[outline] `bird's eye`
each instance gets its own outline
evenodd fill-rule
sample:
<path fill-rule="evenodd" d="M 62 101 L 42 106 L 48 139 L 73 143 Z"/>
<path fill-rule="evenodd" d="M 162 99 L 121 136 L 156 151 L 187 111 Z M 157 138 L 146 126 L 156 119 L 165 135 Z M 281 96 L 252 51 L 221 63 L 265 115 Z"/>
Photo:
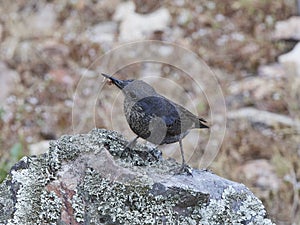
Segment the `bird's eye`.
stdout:
<path fill-rule="evenodd" d="M 129 92 L 129 96 L 132 98 L 136 98 L 136 94 L 133 92 Z"/>

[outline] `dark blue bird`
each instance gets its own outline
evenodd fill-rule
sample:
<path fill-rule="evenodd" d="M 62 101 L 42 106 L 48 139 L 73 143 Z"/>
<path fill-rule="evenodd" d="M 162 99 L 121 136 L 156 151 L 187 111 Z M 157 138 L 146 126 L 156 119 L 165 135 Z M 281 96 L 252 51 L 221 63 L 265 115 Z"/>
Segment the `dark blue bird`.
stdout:
<path fill-rule="evenodd" d="M 166 98 L 155 91 L 153 87 L 146 83 L 140 80 L 120 80 L 102 73 L 103 76 L 107 78 L 121 90 L 125 96 L 124 103 L 124 110 L 127 121 L 131 129 L 138 136 L 132 141 L 131 141 L 128 147 L 132 147 L 138 138 L 142 138 L 157 145 L 168 144 L 176 142 L 179 142 L 182 159 L 182 165 L 181 170 L 189 172 L 188 167 L 185 162 L 182 144 L 182 140 L 188 133 L 191 129 L 200 128 L 209 128 L 205 123 L 207 122 L 202 118 L 198 117 L 183 107 Z"/>

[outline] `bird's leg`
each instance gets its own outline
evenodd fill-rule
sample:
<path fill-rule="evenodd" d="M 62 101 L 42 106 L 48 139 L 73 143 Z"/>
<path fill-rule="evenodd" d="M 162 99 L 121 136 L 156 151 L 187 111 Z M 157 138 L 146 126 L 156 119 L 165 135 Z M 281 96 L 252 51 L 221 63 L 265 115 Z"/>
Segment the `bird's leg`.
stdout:
<path fill-rule="evenodd" d="M 179 139 L 180 150 L 181 152 L 182 162 L 182 166 L 183 168 L 185 164 L 184 151 L 183 153 L 182 139 Z"/>
<path fill-rule="evenodd" d="M 136 137 L 132 140 L 126 145 L 125 149 L 128 148 L 130 149 L 134 147 L 138 138 L 140 137 L 138 136 Z"/>
<path fill-rule="evenodd" d="M 135 146 L 136 142 L 139 137 L 138 135 L 137 137 L 136 137 L 132 140 L 125 146 L 124 150 L 121 154 L 121 157 L 123 157 L 125 153 L 130 153 L 128 154 L 132 153 L 131 149 Z"/>
<path fill-rule="evenodd" d="M 181 151 L 182 163 L 179 173 L 185 173 L 185 171 L 188 175 L 192 175 L 192 168 L 188 165 L 185 163 L 184 152 L 183 153 L 182 139 L 179 139 L 180 151 Z"/>

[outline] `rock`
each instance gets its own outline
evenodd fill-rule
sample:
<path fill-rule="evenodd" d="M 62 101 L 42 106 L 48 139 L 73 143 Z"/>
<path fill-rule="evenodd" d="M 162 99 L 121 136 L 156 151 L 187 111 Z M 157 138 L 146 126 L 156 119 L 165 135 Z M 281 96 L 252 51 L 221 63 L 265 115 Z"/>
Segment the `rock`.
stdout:
<path fill-rule="evenodd" d="M 40 39 L 49 35 L 53 35 L 57 26 L 57 13 L 53 4 L 44 4 L 40 2 L 35 5 L 35 9 L 31 8 L 31 4 L 25 5 L 22 13 L 18 13 L 8 14 L 11 20 L 15 22 L 15 26 L 10 26 L 8 27 L 12 36 L 21 38 L 22 39 L 27 39 L 39 37 Z"/>
<path fill-rule="evenodd" d="M 275 25 L 275 32 L 274 30 L 273 38 L 278 40 L 283 39 L 291 40 L 295 40 L 299 41 L 300 39 L 300 18 L 299 16 L 295 16 L 283 21 L 278 21 Z"/>
<path fill-rule="evenodd" d="M 141 14 L 135 13 L 135 6 L 133 2 L 129 1 L 120 4 L 117 8 L 115 13 L 113 17 L 115 21 L 121 22 L 120 27 L 120 31 L 119 40 L 122 42 L 139 40 L 144 39 L 155 31 L 164 31 L 167 27 L 171 20 L 171 16 L 169 12 L 166 8 L 161 8 L 149 14 Z"/>
<path fill-rule="evenodd" d="M 252 92 L 251 97 L 255 100 L 261 100 L 265 98 L 268 95 L 276 90 L 276 80 L 272 79 L 268 79 L 259 77 L 250 77 L 237 82 L 232 82 L 232 83 L 229 87 L 230 94 L 236 95 L 241 94 L 245 96 L 250 95 Z"/>
<path fill-rule="evenodd" d="M 93 43 L 96 43 L 102 45 L 107 45 L 107 50 L 112 47 L 115 37 L 116 32 L 117 34 L 117 23 L 113 21 L 109 21 L 107 22 L 102 22 L 95 25 L 87 30 L 86 35 L 89 40 Z"/>
<path fill-rule="evenodd" d="M 287 103 L 285 99 L 284 88 L 286 87 L 286 83 L 283 82 L 284 78 L 279 77 L 281 72 L 279 69 L 276 74 L 275 74 L 265 69 L 264 73 L 266 74 L 262 75 L 262 69 L 260 72 L 260 76 L 255 76 L 246 78 L 242 80 L 232 82 L 228 89 L 230 94 L 226 98 L 227 104 L 231 109 L 242 108 L 248 106 L 252 106 L 261 110 L 285 114 L 286 113 L 287 107 Z M 269 73 L 268 75 L 265 73 Z"/>
<path fill-rule="evenodd" d="M 274 64 L 263 65 L 259 66 L 258 71 L 258 76 L 273 79 L 278 80 L 285 77 L 286 76 L 286 72 L 282 65 L 278 63 L 272 63 Z"/>
<path fill-rule="evenodd" d="M 113 19 L 116 21 L 121 21 L 123 19 L 127 16 L 134 13 L 135 11 L 135 6 L 134 2 L 130 1 L 126 1 L 128 2 L 120 3 L 118 6 L 115 11 L 114 16 L 113 14 Z"/>
<path fill-rule="evenodd" d="M 278 127 L 283 126 L 291 127 L 299 131 L 300 131 L 300 122 L 297 121 L 290 117 L 284 115 L 273 113 L 266 111 L 260 110 L 253 108 L 249 107 L 245 107 L 237 110 L 229 111 L 227 114 L 227 118 L 232 119 L 248 119 L 250 122 L 263 125 L 268 127 L 272 127 L 274 128 Z"/>
<path fill-rule="evenodd" d="M 299 111 L 300 107 L 299 101 L 300 91 L 300 43 L 298 43 L 293 49 L 293 50 L 289 52 L 278 57 L 278 60 L 285 70 L 286 76 L 287 78 L 285 84 L 288 88 L 288 91 L 286 95 L 286 101 L 288 105 L 288 108 L 289 114 L 296 118 L 300 119 Z"/>
<path fill-rule="evenodd" d="M 117 132 L 95 129 L 87 134 L 62 136 L 59 140 L 51 142 L 48 152 L 39 156 L 25 157 L 13 166 L 9 174 L 0 186 L 0 224 L 167 224 L 273 224 L 266 216 L 266 212 L 261 202 L 244 185 L 227 180 L 207 171 L 193 169 L 193 176 L 174 174 L 179 164 L 171 160 L 163 160 L 158 150 L 145 145 L 137 144 L 132 154 L 124 153 L 122 159 L 120 156 L 128 142 Z"/>
<path fill-rule="evenodd" d="M 294 76 L 295 75 L 299 77 L 300 77 L 300 43 L 298 43 L 293 49 L 293 50 L 289 52 L 278 57 L 278 61 L 283 65 L 286 70 L 288 75 Z"/>
<path fill-rule="evenodd" d="M 41 6 L 38 11 L 34 14 L 28 17 L 27 24 L 32 33 L 38 37 L 42 35 L 46 35 L 51 34 L 55 31 L 55 28 L 57 16 L 54 6 L 51 4 L 48 4 Z"/>

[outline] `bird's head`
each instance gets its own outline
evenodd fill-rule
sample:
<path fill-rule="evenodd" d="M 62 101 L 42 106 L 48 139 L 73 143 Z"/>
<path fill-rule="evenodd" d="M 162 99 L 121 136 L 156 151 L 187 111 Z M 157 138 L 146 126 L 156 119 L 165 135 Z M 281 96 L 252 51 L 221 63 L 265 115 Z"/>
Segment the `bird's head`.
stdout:
<path fill-rule="evenodd" d="M 102 73 L 103 76 L 107 78 L 120 89 L 121 89 L 124 94 L 126 98 L 137 101 L 142 99 L 146 97 L 157 95 L 155 89 L 148 84 L 143 81 L 139 80 L 129 79 L 131 80 L 120 80 L 106 74 Z"/>
<path fill-rule="evenodd" d="M 102 77 L 103 76 L 106 78 L 110 79 L 110 81 L 114 84 L 120 89 L 122 90 L 123 89 L 129 84 L 133 82 L 134 81 L 133 79 L 129 80 L 120 80 L 113 77 L 109 75 L 102 73 Z"/>

